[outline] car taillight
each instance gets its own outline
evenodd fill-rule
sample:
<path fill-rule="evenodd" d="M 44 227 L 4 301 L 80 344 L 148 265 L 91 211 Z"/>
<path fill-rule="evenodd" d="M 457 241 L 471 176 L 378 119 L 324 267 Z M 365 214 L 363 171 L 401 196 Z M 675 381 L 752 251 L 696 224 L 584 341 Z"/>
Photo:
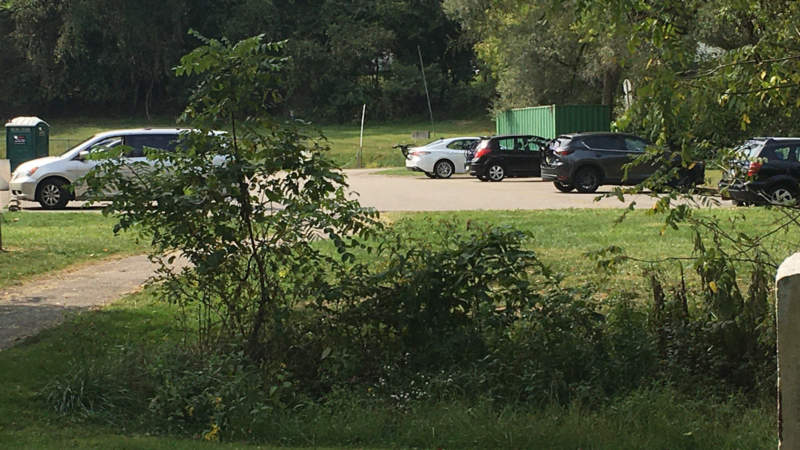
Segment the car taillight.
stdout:
<path fill-rule="evenodd" d="M 411 156 L 422 156 L 427 155 L 431 153 L 430 151 L 413 151 L 408 153 Z"/>
<path fill-rule="evenodd" d="M 572 148 L 568 147 L 564 147 L 560 148 L 556 148 L 554 151 L 555 154 L 562 156 L 567 155 L 573 152 L 574 151 Z"/>
<path fill-rule="evenodd" d="M 762 166 L 762 162 L 757 162 L 753 161 L 755 162 L 750 162 L 750 164 L 748 168 L 747 176 L 751 176 L 750 177 L 754 176 L 758 173 Z"/>
<path fill-rule="evenodd" d="M 482 157 L 491 152 L 488 146 L 484 146 L 484 147 L 478 149 L 476 153 L 475 154 L 474 159 L 477 159 Z"/>

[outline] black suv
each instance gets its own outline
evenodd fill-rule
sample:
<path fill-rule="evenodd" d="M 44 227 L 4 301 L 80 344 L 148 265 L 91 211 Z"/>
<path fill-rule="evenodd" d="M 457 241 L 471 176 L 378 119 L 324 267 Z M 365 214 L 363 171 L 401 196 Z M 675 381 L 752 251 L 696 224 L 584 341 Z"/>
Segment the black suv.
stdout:
<path fill-rule="evenodd" d="M 719 187 L 723 197 L 730 197 L 736 205 L 747 204 L 794 204 L 800 192 L 800 137 L 759 137 L 748 140 L 734 150 L 735 156 L 728 169 L 724 171 Z"/>
<path fill-rule="evenodd" d="M 468 155 L 467 160 L 470 175 L 478 177 L 482 181 L 491 181 L 498 182 L 507 177 L 540 177 L 540 170 L 541 152 L 546 144 L 547 140 L 541 137 L 532 135 L 502 135 L 485 138 L 474 148 L 474 154 Z"/>
<path fill-rule="evenodd" d="M 596 191 L 599 186 L 604 184 L 621 185 L 634 185 L 640 183 L 655 173 L 657 168 L 654 164 L 644 163 L 627 166 L 627 175 L 624 166 L 642 155 L 650 143 L 644 139 L 630 134 L 601 132 L 562 135 L 549 142 L 544 152 L 541 164 L 541 175 L 543 180 L 553 181 L 556 188 L 563 192 L 569 192 L 576 188 L 579 192 L 588 193 Z M 698 162 L 689 169 L 680 169 L 678 179 L 669 184 L 676 185 L 692 185 L 704 182 L 704 163 Z"/>

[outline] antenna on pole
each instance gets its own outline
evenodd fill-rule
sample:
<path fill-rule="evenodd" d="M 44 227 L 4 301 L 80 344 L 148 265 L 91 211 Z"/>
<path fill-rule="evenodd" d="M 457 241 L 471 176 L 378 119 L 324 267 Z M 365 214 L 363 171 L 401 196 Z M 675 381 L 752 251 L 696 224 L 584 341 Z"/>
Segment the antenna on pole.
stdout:
<path fill-rule="evenodd" d="M 420 65 L 423 79 L 429 113 L 431 125 L 431 131 L 432 135 L 435 135 L 435 130 L 430 98 L 424 69 L 424 65 L 420 47 L 418 44 L 417 48 L 420 61 Z"/>

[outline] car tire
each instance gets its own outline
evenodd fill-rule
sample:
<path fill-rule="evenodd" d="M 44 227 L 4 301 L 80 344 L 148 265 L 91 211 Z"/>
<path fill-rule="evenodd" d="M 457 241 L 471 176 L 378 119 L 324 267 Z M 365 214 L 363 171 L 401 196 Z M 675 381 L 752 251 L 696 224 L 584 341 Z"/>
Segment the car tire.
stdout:
<path fill-rule="evenodd" d="M 67 184 L 62 180 L 50 178 L 43 181 L 38 188 L 36 197 L 42 208 L 50 210 L 62 209 L 66 206 L 70 199 L 70 193 L 66 188 Z"/>
<path fill-rule="evenodd" d="M 785 184 L 781 184 L 770 189 L 768 193 L 770 203 L 778 205 L 794 205 L 797 201 L 797 189 L 791 186 Z"/>
<path fill-rule="evenodd" d="M 554 181 L 554 186 L 560 191 L 566 193 L 570 192 L 575 189 L 575 186 L 571 184 L 563 182 L 558 181 Z"/>
<path fill-rule="evenodd" d="M 424 172 L 424 173 L 428 178 L 435 179 L 436 177 L 436 175 L 434 173 L 430 172 Z"/>
<path fill-rule="evenodd" d="M 502 181 L 505 177 L 505 172 L 504 168 L 501 164 L 497 163 L 492 163 L 486 170 L 486 176 L 490 181 L 494 182 L 498 182 Z"/>
<path fill-rule="evenodd" d="M 592 193 L 596 191 L 600 185 L 601 181 L 601 176 L 598 170 L 589 167 L 578 170 L 574 177 L 573 184 L 578 191 L 582 193 Z"/>
<path fill-rule="evenodd" d="M 455 170 L 454 164 L 448 160 L 439 160 L 434 166 L 433 171 L 437 178 L 446 179 L 451 177 Z"/>

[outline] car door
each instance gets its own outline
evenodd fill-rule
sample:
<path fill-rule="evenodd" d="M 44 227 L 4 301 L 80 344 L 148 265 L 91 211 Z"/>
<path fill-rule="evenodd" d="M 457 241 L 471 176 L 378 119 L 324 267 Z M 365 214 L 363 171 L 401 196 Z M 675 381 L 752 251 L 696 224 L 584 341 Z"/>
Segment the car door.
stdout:
<path fill-rule="evenodd" d="M 517 167 L 519 163 L 518 159 L 518 154 L 515 150 L 515 137 L 506 137 L 495 140 L 496 146 L 491 153 L 491 157 L 495 162 L 499 162 L 504 168 L 507 176 L 515 176 L 518 171 Z"/>
<path fill-rule="evenodd" d="M 471 149 L 475 142 L 476 141 L 467 139 L 465 140 L 456 140 L 451 142 L 447 145 L 448 153 L 448 157 L 453 163 L 455 167 L 455 172 L 463 174 L 466 161 L 466 152 Z"/>
<path fill-rule="evenodd" d="M 541 147 L 538 139 L 533 136 L 521 136 L 516 138 L 515 146 L 518 152 L 520 176 L 540 176 L 541 167 Z"/>
<path fill-rule="evenodd" d="M 653 174 L 657 168 L 653 162 L 641 162 L 636 164 L 631 164 L 627 169 L 627 177 L 624 182 L 631 184 L 637 184 L 643 181 Z M 645 153 L 649 142 L 641 138 L 634 136 L 621 136 L 624 146 L 628 154 L 628 164 L 634 161 Z"/>
<path fill-rule="evenodd" d="M 68 178 L 74 180 L 73 185 L 75 198 L 83 198 L 86 192 L 88 187 L 81 179 L 84 176 L 102 161 L 88 158 L 80 158 L 76 157 L 67 164 L 66 172 Z M 124 138 L 121 136 L 112 136 L 101 139 L 84 150 L 90 153 L 90 154 L 122 145 Z"/>
<path fill-rule="evenodd" d="M 623 171 L 622 166 L 630 161 L 629 157 L 629 153 L 625 148 L 621 136 L 611 134 L 607 135 L 603 134 L 601 135 L 586 136 L 583 141 L 587 151 L 587 155 L 591 161 L 602 169 L 606 179 L 610 182 L 615 183 L 619 183 L 623 176 Z"/>
<path fill-rule="evenodd" d="M 775 176 L 786 175 L 791 175 L 796 169 L 796 153 L 795 151 L 797 144 L 793 143 L 780 142 L 776 142 L 768 145 L 763 149 L 759 156 L 760 159 L 766 159 L 758 173 L 759 179 L 767 179 Z"/>

